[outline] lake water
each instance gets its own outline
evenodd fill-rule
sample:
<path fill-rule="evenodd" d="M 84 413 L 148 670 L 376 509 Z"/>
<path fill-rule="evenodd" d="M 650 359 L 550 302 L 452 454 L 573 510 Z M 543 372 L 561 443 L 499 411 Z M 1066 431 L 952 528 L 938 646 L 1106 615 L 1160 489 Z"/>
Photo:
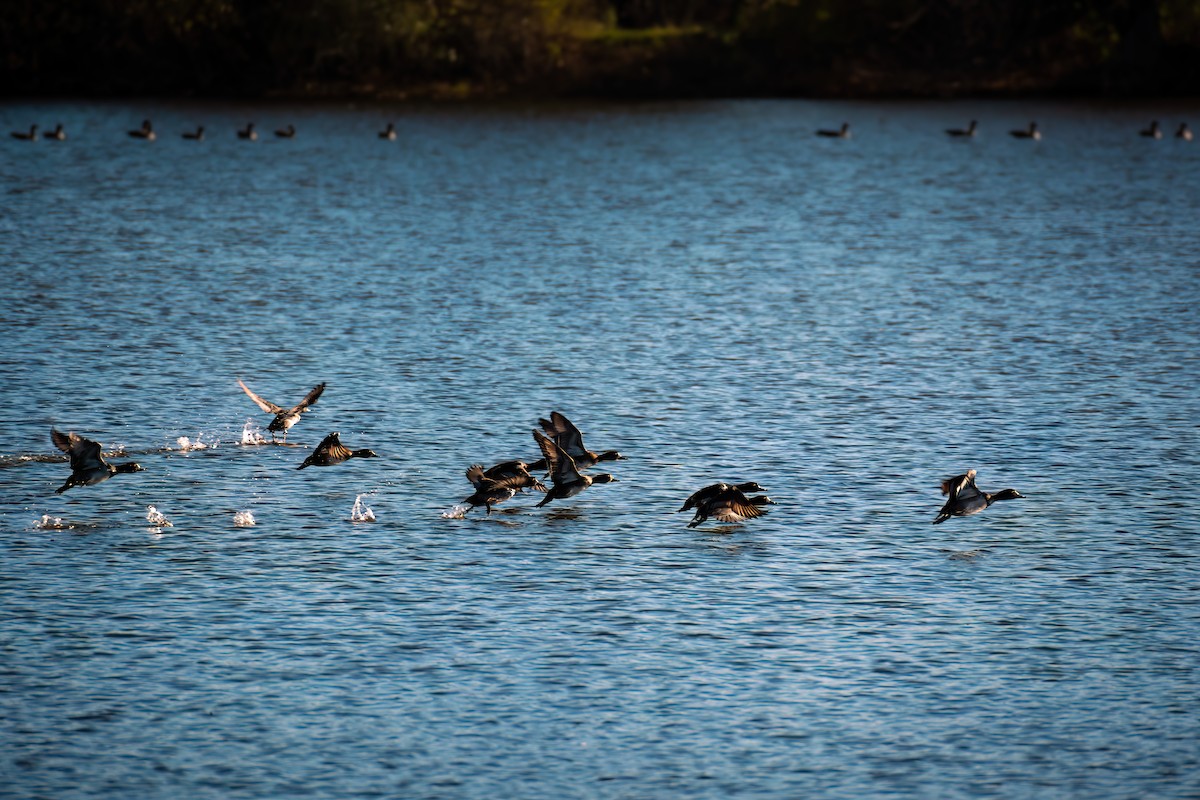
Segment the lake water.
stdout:
<path fill-rule="evenodd" d="M 29 798 L 495 798 L 1200 797 L 1200 513 L 1192 496 L 1200 473 L 1200 145 L 1169 138 L 1180 119 L 1200 128 L 1200 106 L 1064 103 L 834 103 L 794 101 L 611 106 L 414 108 L 11 102 L 0 108 L 5 131 L 66 124 L 68 142 L 0 142 L 0 336 L 0 796 Z M 448 513 L 468 494 L 467 465 L 538 456 L 530 430 L 553 409 L 570 416 L 593 449 L 620 449 L 615 482 L 539 509 L 529 494 L 458 520 Z M 146 471 L 54 495 L 70 471 L 49 440 L 51 425 L 127 450 Z M 687 526 L 682 499 L 714 480 L 760 481 L 779 504 L 748 524 Z M 322 380 L 329 388 L 281 447 L 238 445 L 244 429 L 270 422 L 237 387 L 238 377 L 267 399 L 289 406 Z M 971 468 L 985 491 L 1015 486 L 1025 497 L 934 527 L 941 479 Z M 333 430 L 381 458 L 295 471 L 314 443 Z M 1046 135 L 1039 143 L 1006 135 L 1034 118 Z M 126 137 L 147 116 L 161 133 L 156 143 Z M 969 142 L 941 134 L 974 118 L 982 132 Z M 1169 131 L 1161 142 L 1136 136 L 1153 116 Z M 265 137 L 249 144 L 232 132 L 253 118 Z M 813 136 L 847 119 L 851 140 Z M 351 521 L 358 496 L 377 521 Z M 288 142 L 270 134 L 289 122 L 300 132 Z M 203 123 L 206 142 L 178 136 Z M 399 141 L 375 137 L 390 119 Z M 149 505 L 174 524 L 152 526 Z"/>

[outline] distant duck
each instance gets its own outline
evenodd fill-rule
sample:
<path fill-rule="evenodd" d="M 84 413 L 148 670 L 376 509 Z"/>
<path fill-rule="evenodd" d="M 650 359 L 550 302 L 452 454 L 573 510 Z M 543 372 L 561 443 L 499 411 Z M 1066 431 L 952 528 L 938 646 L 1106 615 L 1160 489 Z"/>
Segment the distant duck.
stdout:
<path fill-rule="evenodd" d="M 486 506 L 486 513 L 490 514 L 493 506 L 511 498 L 517 494 L 518 490 L 513 486 L 491 478 L 487 477 L 483 466 L 479 464 L 474 464 L 466 472 L 466 476 L 476 490 L 472 495 L 464 499 L 463 503 L 473 508 L 482 505 Z"/>
<path fill-rule="evenodd" d="M 966 474 L 947 479 L 941 483 L 941 493 L 950 496 L 932 524 L 938 524 L 953 516 L 969 516 L 983 511 L 995 501 L 1023 498 L 1021 494 L 1014 489 L 1005 489 L 993 494 L 980 491 L 975 484 L 976 470 L 971 469 Z"/>
<path fill-rule="evenodd" d="M 153 142 L 156 138 L 156 134 L 154 131 L 150 120 L 147 119 L 143 121 L 142 126 L 138 129 L 128 131 L 128 135 L 133 138 L 141 139 Z"/>
<path fill-rule="evenodd" d="M 140 465 L 132 462 L 113 465 L 106 462 L 102 455 L 100 443 L 85 438 L 73 433 L 63 434 L 52 427 L 51 436 L 53 444 L 59 449 L 69 454 L 72 474 L 55 493 L 60 494 L 75 486 L 95 485 L 104 481 L 119 473 L 130 473 L 144 471 Z"/>
<path fill-rule="evenodd" d="M 1161 139 L 1163 135 L 1161 129 L 1157 120 L 1153 120 L 1150 124 L 1149 127 L 1140 131 L 1139 135 L 1143 137 L 1157 139 Z"/>
<path fill-rule="evenodd" d="M 395 141 L 397 138 L 397 132 L 394 126 L 394 124 L 389 122 L 386 126 L 385 130 L 379 133 L 377 137 L 391 141 Z"/>
<path fill-rule="evenodd" d="M 975 137 L 977 130 L 977 121 L 972 119 L 966 129 L 945 129 L 946 134 L 952 137 Z"/>
<path fill-rule="evenodd" d="M 748 497 L 746 491 L 764 491 L 757 483 L 751 482 L 743 484 L 733 485 L 722 483 L 712 485 L 700 490 L 689 497 L 680 511 L 695 507 L 695 515 L 687 527 L 695 528 L 711 517 L 723 523 L 735 523 L 762 516 L 765 512 L 762 506 L 775 504 L 769 497 L 763 496 Z"/>
<path fill-rule="evenodd" d="M 249 122 L 245 128 L 237 131 L 237 137 L 242 140 L 256 141 L 259 138 L 253 122 Z"/>
<path fill-rule="evenodd" d="M 589 450 L 584 446 L 580 430 L 563 415 L 556 411 L 551 411 L 550 420 L 539 419 L 539 424 L 547 436 L 561 449 L 571 456 L 577 468 L 587 469 L 602 461 L 627 460 L 617 451 L 611 450 L 598 453 Z M 529 465 L 529 469 L 535 472 L 549 470 L 548 460 L 542 459 Z"/>
<path fill-rule="evenodd" d="M 1015 138 L 1038 140 L 1042 138 L 1037 123 L 1031 121 L 1027 129 L 1010 130 L 1009 134 Z"/>
<path fill-rule="evenodd" d="M 353 458 L 374 458 L 379 456 L 370 449 L 361 449 L 352 451 L 340 443 L 339 432 L 334 432 L 325 437 L 313 453 L 309 455 L 297 469 L 303 469 L 309 466 L 331 466 L 339 464 Z"/>
<path fill-rule="evenodd" d="M 533 430 L 532 433 L 542 452 L 551 474 L 553 484 L 544 497 L 535 507 L 541 507 L 556 499 L 563 499 L 577 495 L 593 484 L 616 482 L 616 478 L 610 474 L 601 474 L 590 476 L 580 473 L 575 462 L 567 452 L 556 445 L 553 441 L 537 430 Z"/>
<path fill-rule="evenodd" d="M 43 134 L 43 138 L 51 140 L 64 141 L 68 138 L 64 126 L 60 123 L 58 123 L 53 131 L 46 132 Z"/>
<path fill-rule="evenodd" d="M 851 138 L 850 127 L 849 123 L 843 122 L 840 128 L 836 130 L 825 129 L 821 129 L 816 132 L 818 136 L 834 138 Z"/>
<path fill-rule="evenodd" d="M 253 392 L 239 379 L 238 384 L 243 390 L 264 412 L 276 414 L 272 422 L 268 425 L 268 429 L 272 434 L 272 441 L 276 432 L 282 432 L 286 443 L 287 431 L 300 420 L 301 414 L 305 412 L 319 399 L 325 388 L 326 384 L 322 383 L 314 387 L 299 404 L 289 409 L 284 408 L 265 400 Z"/>
<path fill-rule="evenodd" d="M 32 124 L 28 133 L 22 132 L 11 132 L 11 137 L 15 139 L 26 141 L 36 141 L 38 137 L 37 135 L 38 125 Z"/>
<path fill-rule="evenodd" d="M 1193 133 L 1185 122 L 1180 124 L 1175 134 L 1175 138 L 1187 141 L 1193 141 Z"/>
<path fill-rule="evenodd" d="M 204 138 L 204 133 L 205 129 L 204 126 L 198 126 L 194 132 L 184 132 L 181 137 L 186 140 L 202 141 Z"/>
<path fill-rule="evenodd" d="M 275 136 L 279 138 L 285 138 L 290 139 L 295 137 L 296 131 L 294 125 L 290 124 L 285 128 L 275 130 Z"/>

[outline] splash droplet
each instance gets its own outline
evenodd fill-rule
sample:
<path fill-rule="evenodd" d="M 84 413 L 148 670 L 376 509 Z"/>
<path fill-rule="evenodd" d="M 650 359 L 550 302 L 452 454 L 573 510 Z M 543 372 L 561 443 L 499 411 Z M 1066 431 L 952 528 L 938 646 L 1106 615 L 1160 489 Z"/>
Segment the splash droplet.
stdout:
<path fill-rule="evenodd" d="M 234 518 L 234 525 L 240 527 L 245 527 L 254 526 L 256 523 L 255 517 L 249 510 L 236 512 Z"/>
<path fill-rule="evenodd" d="M 365 495 L 359 494 L 356 498 L 351 514 L 351 521 L 356 522 L 372 522 L 376 521 L 376 517 L 372 509 L 361 500 Z"/>
<path fill-rule="evenodd" d="M 263 436 L 259 428 L 254 424 L 252 420 L 248 419 L 245 423 L 242 431 L 240 443 L 243 445 L 258 445 L 263 444 L 267 441 Z"/>
<path fill-rule="evenodd" d="M 147 520 L 151 525 L 155 529 L 166 527 L 173 527 L 173 523 L 168 520 L 154 505 L 147 506 L 147 512 L 146 516 Z"/>
<path fill-rule="evenodd" d="M 465 517 L 466 513 L 470 510 L 470 506 L 456 505 L 449 510 L 441 513 L 441 517 L 445 519 L 461 519 Z"/>

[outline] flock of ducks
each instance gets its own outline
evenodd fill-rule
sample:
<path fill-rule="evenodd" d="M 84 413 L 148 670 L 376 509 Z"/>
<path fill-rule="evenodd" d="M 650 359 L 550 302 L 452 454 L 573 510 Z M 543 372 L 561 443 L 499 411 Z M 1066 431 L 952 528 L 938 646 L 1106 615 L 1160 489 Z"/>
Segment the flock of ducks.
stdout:
<path fill-rule="evenodd" d="M 543 458 L 530 462 L 512 459 L 486 468 L 481 464 L 470 465 L 465 474 L 475 491 L 461 501 L 462 514 L 482 505 L 489 515 L 493 507 L 529 490 L 544 494 L 535 507 L 539 508 L 557 500 L 573 497 L 594 485 L 616 482 L 617 478 L 608 473 L 588 474 L 587 470 L 603 462 L 626 460 L 617 450 L 593 451 L 585 447 L 580 429 L 558 411 L 554 411 L 531 432 Z M 695 511 L 688 528 L 696 528 L 710 518 L 726 524 L 739 523 L 762 516 L 767 506 L 775 504 L 756 481 L 737 483 L 716 482 L 694 492 L 677 512 Z M 116 475 L 145 471 L 137 462 L 110 464 L 103 457 L 101 444 L 74 433 L 65 434 L 52 427 L 51 442 L 70 457 L 71 476 L 55 491 L 58 495 L 74 487 L 96 485 Z M 1024 497 L 1013 488 L 993 493 L 983 492 L 975 486 L 976 469 L 966 473 L 941 482 L 941 493 L 949 497 L 932 523 L 936 525 L 954 516 L 970 516 L 981 512 L 997 501 Z M 297 404 L 288 409 L 261 398 L 239 379 L 238 385 L 262 411 L 275 415 L 268 427 L 274 443 L 278 433 L 284 438 L 323 394 L 327 384 L 318 384 Z M 352 450 L 341 443 L 339 432 L 330 433 L 296 469 L 336 466 L 354 458 L 377 458 L 377 454 L 369 449 Z M 535 474 L 543 473 L 552 480 L 548 487 Z"/>
<path fill-rule="evenodd" d="M 20 131 L 11 132 L 11 138 L 24 141 L 36 141 L 40 138 L 54 140 L 65 141 L 67 136 L 64 126 L 59 122 L 54 130 L 43 132 L 40 137 L 38 124 L 31 125 L 28 132 Z M 147 141 L 155 141 L 159 137 L 150 120 L 146 118 L 140 127 L 127 132 L 129 137 Z M 248 122 L 245 128 L 236 129 L 236 136 L 239 140 L 250 141 L 258 141 L 259 135 L 254 122 Z M 201 125 L 191 131 L 184 131 L 180 137 L 186 140 L 201 141 L 205 139 L 205 127 Z M 297 131 L 293 123 L 274 131 L 275 137 L 282 139 L 292 139 L 296 137 Z M 393 141 L 397 140 L 397 132 L 393 123 L 388 122 L 384 130 L 377 132 L 377 138 Z"/>
<path fill-rule="evenodd" d="M 158 137 L 150 121 L 146 119 L 139 128 L 127 132 L 131 138 L 153 141 Z M 1040 140 L 1042 135 L 1037 123 L 1031 121 L 1026 129 L 1009 130 L 1010 136 L 1021 139 Z M 821 137 L 848 139 L 852 136 L 849 122 L 843 122 L 839 129 L 817 129 L 816 134 Z M 978 131 L 978 123 L 973 119 L 966 128 L 944 129 L 947 135 L 954 138 L 974 138 Z M 236 129 L 236 135 L 239 140 L 255 141 L 259 138 L 254 122 L 248 122 L 245 128 Z M 1163 138 L 1164 134 L 1158 120 L 1153 120 L 1148 127 L 1139 131 L 1139 136 L 1157 139 Z M 13 138 L 26 141 L 38 140 L 38 126 L 34 123 L 28 132 L 17 131 L 10 134 Z M 1193 133 L 1186 122 L 1180 122 L 1173 138 L 1188 141 L 1193 141 Z M 63 126 L 60 122 L 53 131 L 44 132 L 41 138 L 63 141 L 68 137 Z M 291 139 L 297 136 L 296 126 L 290 124 L 274 131 L 275 137 L 283 139 Z M 377 138 L 393 141 L 397 140 L 397 132 L 393 123 L 388 122 L 384 130 L 377 132 Z M 200 141 L 205 138 L 205 126 L 199 126 L 193 131 L 186 131 L 181 134 L 182 139 Z"/>

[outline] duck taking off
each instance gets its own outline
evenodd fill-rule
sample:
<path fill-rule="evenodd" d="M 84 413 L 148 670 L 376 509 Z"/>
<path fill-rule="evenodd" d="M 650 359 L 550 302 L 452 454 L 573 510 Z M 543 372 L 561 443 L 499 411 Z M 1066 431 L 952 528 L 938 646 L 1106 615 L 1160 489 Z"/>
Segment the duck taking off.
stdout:
<path fill-rule="evenodd" d="M 971 469 L 967 473 L 944 480 L 941 485 L 941 493 L 949 497 L 932 524 L 938 524 L 953 516 L 968 516 L 982 512 L 994 502 L 999 500 L 1016 499 L 1025 497 L 1014 489 L 1005 489 L 993 494 L 980 491 L 975 484 L 976 470 Z"/>
<path fill-rule="evenodd" d="M 276 414 L 272 422 L 267 426 L 272 435 L 273 442 L 276 432 L 283 432 L 285 443 L 288 430 L 298 422 L 302 413 L 306 411 L 319 399 L 327 384 L 323 383 L 316 385 L 299 404 L 292 408 L 286 409 L 262 398 L 249 389 L 239 378 L 238 383 L 243 390 L 264 412 Z"/>
<path fill-rule="evenodd" d="M 587 469 L 602 461 L 625 460 L 626 458 L 617 451 L 611 450 L 598 453 L 589 450 L 584 446 L 581 431 L 562 414 L 552 410 L 549 420 L 538 419 L 544 433 L 558 448 L 570 455 L 578 469 Z M 529 469 L 534 472 L 551 470 L 547 459 L 543 458 L 529 465 Z"/>
<path fill-rule="evenodd" d="M 687 527 L 695 528 L 711 517 L 725 523 L 735 523 L 758 517 L 764 514 L 763 506 L 776 504 L 768 496 L 747 497 L 746 492 L 766 491 L 754 481 L 735 485 L 724 483 L 713 484 L 694 493 L 679 511 L 695 508 L 695 515 Z"/>
<path fill-rule="evenodd" d="M 75 486 L 95 485 L 104 481 L 119 473 L 129 473 L 145 471 L 140 465 L 132 462 L 112 465 L 103 458 L 101 444 L 73 433 L 63 434 L 52 427 L 51 440 L 56 447 L 69 455 L 72 474 L 67 480 L 55 493 L 60 494 Z"/>
<path fill-rule="evenodd" d="M 331 466 L 339 464 L 352 458 L 374 458 L 379 456 L 370 449 L 361 449 L 352 451 L 340 443 L 340 435 L 337 431 L 328 435 L 297 469 L 303 469 L 309 466 Z"/>
<path fill-rule="evenodd" d="M 595 483 L 607 483 L 616 482 L 616 478 L 610 474 L 599 474 L 595 476 L 589 476 L 580 473 L 572 456 L 557 445 L 549 438 L 537 430 L 532 430 L 533 436 L 542 451 L 553 481 L 553 485 L 536 507 L 541 507 L 556 499 L 564 499 L 578 494 Z"/>

